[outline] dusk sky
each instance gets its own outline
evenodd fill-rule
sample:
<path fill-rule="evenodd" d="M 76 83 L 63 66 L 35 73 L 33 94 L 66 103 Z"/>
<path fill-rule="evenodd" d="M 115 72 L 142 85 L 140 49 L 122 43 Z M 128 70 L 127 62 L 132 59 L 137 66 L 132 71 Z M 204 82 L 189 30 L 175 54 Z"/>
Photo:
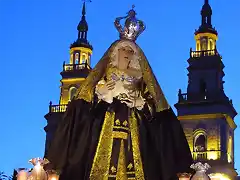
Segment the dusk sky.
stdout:
<path fill-rule="evenodd" d="M 28 160 L 34 157 L 42 157 L 44 152 L 45 136 L 44 128 L 46 124 L 44 116 L 48 111 L 49 100 L 58 105 L 60 93 L 60 80 L 63 61 L 69 62 L 69 46 L 77 37 L 77 26 L 81 17 L 82 0 L 0 0 L 0 75 L 1 79 L 0 84 L 1 103 L 0 114 L 0 171 L 4 171 L 10 175 L 15 167 L 30 167 Z M 94 0 L 87 4 L 87 20 L 89 27 L 88 38 L 94 49 L 92 59 L 93 67 L 114 40 L 118 39 L 118 34 L 113 24 L 114 19 L 119 16 L 125 16 L 128 10 L 135 4 L 138 18 L 144 21 L 147 27 L 145 32 L 140 36 L 137 42 L 144 51 L 171 106 L 177 102 L 177 95 L 179 87 L 186 93 L 187 83 L 187 62 L 190 46 L 195 49 L 194 30 L 198 28 L 201 22 L 200 11 L 204 0 L 121 0 Z M 219 38 L 217 45 L 218 50 L 223 57 L 223 61 L 225 65 L 225 91 L 228 97 L 232 99 L 236 110 L 240 113 L 240 84 L 239 80 L 240 74 L 240 38 L 239 34 L 240 28 L 240 0 L 209 0 L 213 10 L 213 24 L 219 32 Z M 236 116 L 235 121 L 239 128 L 235 132 L 235 164 L 240 174 L 240 117 Z"/>

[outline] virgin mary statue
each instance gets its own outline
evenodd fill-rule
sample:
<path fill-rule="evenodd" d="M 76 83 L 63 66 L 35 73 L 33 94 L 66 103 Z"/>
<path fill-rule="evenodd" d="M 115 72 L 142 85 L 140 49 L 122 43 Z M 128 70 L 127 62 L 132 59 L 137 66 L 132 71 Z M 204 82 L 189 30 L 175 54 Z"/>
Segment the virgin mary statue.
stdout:
<path fill-rule="evenodd" d="M 168 103 L 153 73 L 146 57 L 141 49 L 135 42 L 137 38 L 145 29 L 144 23 L 140 20 L 136 19 L 134 10 L 132 8 L 125 17 L 116 18 L 115 22 L 115 26 L 120 34 L 120 39 L 116 41 L 111 45 L 80 87 L 74 98 L 70 103 L 62 121 L 60 122 L 46 157 L 50 162 L 52 168 L 61 172 L 60 179 L 63 180 L 135 180 L 173 180 L 178 179 L 177 174 L 183 172 L 187 172 L 192 162 L 192 158 L 190 150 L 181 125 Z M 125 19 L 124 26 L 120 24 L 121 19 Z"/>

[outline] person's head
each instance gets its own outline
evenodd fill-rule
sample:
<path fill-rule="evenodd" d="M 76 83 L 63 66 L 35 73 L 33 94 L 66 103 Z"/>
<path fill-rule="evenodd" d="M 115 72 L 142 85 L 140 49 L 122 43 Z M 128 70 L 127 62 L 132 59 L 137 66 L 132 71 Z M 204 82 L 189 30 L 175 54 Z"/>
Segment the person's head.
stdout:
<path fill-rule="evenodd" d="M 119 69 L 123 70 L 128 68 L 129 67 L 137 69 L 140 69 L 140 65 L 138 61 L 138 52 L 135 43 L 127 40 L 123 40 L 119 42 L 118 43 L 112 53 L 111 58 L 111 63 L 113 66 L 117 66 Z"/>

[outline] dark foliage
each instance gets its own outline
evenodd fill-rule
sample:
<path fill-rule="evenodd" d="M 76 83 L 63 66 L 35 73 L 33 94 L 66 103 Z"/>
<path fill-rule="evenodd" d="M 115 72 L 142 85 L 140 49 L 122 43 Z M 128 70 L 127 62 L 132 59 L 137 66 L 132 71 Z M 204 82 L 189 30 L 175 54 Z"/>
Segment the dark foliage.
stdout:
<path fill-rule="evenodd" d="M 12 180 L 12 177 L 7 175 L 3 172 L 0 172 L 0 180 Z"/>

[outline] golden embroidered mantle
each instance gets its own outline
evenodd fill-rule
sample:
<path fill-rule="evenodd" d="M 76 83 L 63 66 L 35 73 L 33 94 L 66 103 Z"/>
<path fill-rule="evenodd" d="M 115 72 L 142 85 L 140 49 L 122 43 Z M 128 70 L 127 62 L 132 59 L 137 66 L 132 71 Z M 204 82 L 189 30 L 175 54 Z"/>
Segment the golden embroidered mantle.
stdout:
<path fill-rule="evenodd" d="M 114 49 L 117 45 L 119 43 L 122 41 L 129 41 L 127 40 L 118 40 L 113 43 L 100 60 L 95 67 L 90 73 L 79 89 L 78 90 L 75 99 L 82 99 L 88 102 L 92 102 L 93 100 L 94 94 L 94 90 L 97 84 L 105 74 L 106 70 L 109 66 L 111 61 L 111 55 Z M 170 108 L 160 86 L 157 81 L 155 76 L 154 75 L 146 57 L 140 47 L 136 44 L 134 45 L 136 46 L 139 56 L 138 58 L 142 73 L 143 80 L 146 85 L 146 88 L 152 97 L 154 101 L 156 112 L 159 112 Z M 135 42 L 130 42 L 133 43 Z"/>

